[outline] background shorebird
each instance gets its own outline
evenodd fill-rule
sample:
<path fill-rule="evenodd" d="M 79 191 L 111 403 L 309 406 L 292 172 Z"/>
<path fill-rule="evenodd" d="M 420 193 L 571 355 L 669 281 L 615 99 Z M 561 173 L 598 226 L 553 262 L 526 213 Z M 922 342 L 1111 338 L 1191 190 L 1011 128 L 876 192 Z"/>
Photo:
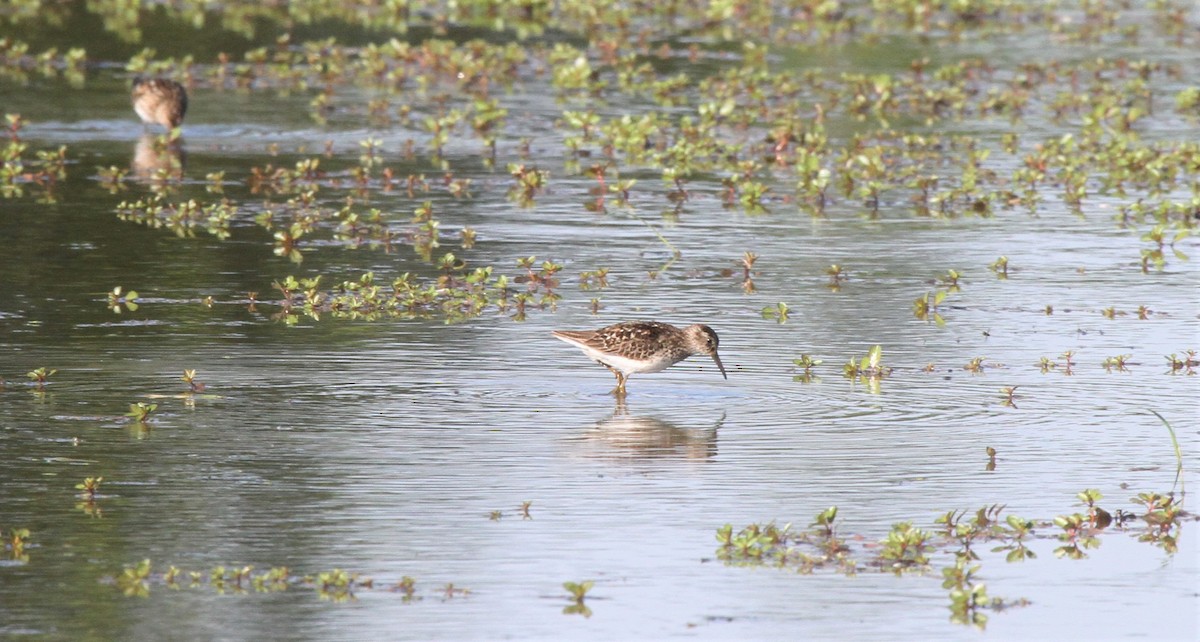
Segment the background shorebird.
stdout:
<path fill-rule="evenodd" d="M 133 82 L 131 98 L 133 108 L 144 123 L 160 125 L 170 130 L 180 126 L 187 111 L 188 99 L 186 91 L 182 85 L 176 81 L 159 78 L 148 78 L 136 77 Z"/>

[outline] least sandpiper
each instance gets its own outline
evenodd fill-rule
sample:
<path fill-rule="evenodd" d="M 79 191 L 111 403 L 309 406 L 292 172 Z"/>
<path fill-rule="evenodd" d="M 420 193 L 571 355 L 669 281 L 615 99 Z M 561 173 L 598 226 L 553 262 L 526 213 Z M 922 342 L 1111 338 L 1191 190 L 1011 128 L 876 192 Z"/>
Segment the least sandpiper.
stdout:
<path fill-rule="evenodd" d="M 617 377 L 617 386 L 612 392 L 618 396 L 624 396 L 627 377 L 633 374 L 658 372 L 692 355 L 710 355 L 725 378 L 726 374 L 717 352 L 719 341 L 717 334 L 708 326 L 698 324 L 680 328 L 664 323 L 649 321 L 633 321 L 608 326 L 597 330 L 581 331 L 553 330 L 554 336 L 581 349 L 589 358 L 607 367 Z"/>
<path fill-rule="evenodd" d="M 131 97 L 133 108 L 145 124 L 157 124 L 169 129 L 179 127 L 186 113 L 188 100 L 186 91 L 182 85 L 176 81 L 159 78 L 149 78 L 136 77 L 133 82 Z"/>

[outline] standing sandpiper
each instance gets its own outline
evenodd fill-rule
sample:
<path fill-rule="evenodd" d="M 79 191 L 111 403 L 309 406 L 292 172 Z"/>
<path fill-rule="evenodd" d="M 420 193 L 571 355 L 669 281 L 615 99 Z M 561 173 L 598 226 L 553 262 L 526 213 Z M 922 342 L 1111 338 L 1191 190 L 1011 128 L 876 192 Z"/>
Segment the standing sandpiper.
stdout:
<path fill-rule="evenodd" d="M 725 378 L 726 374 L 717 352 L 719 341 L 717 334 L 707 325 L 691 325 L 681 329 L 668 324 L 651 321 L 634 321 L 621 323 L 590 331 L 553 331 L 554 336 L 581 349 L 589 358 L 607 367 L 617 377 L 617 386 L 612 392 L 619 397 L 624 396 L 627 377 L 635 373 L 649 373 L 658 372 L 693 355 L 710 355 Z"/>
<path fill-rule="evenodd" d="M 188 99 L 186 91 L 182 85 L 176 81 L 159 78 L 148 78 L 136 77 L 133 82 L 131 97 L 133 108 L 144 123 L 161 125 L 169 130 L 178 127 L 186 114 Z"/>

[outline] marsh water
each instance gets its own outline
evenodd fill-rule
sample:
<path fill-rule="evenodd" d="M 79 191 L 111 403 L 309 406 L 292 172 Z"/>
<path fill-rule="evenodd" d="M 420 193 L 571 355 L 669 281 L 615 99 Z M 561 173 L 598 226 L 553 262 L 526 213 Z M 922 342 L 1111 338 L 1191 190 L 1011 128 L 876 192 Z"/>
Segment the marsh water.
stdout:
<path fill-rule="evenodd" d="M 47 194 L 34 183 L 0 205 L 0 535 L 28 528 L 24 560 L 7 549 L 0 567 L 0 636 L 13 639 L 110 640 L 217 639 L 1049 639 L 1069 637 L 1195 639 L 1200 632 L 1200 546 L 1190 517 L 1177 526 L 1177 550 L 1140 540 L 1147 527 L 1137 520 L 1105 530 L 1082 560 L 1057 556 L 1052 524 L 1028 544 L 1037 557 L 1012 564 L 988 545 L 977 550 L 989 595 L 1029 603 L 991 612 L 984 629 L 951 622 L 941 571 L 954 557 L 940 549 L 927 570 L 892 574 L 866 562 L 895 522 L 937 531 L 936 516 L 996 504 L 1030 521 L 1085 511 L 1075 494 L 1097 488 L 1107 509 L 1136 511 L 1135 494 L 1178 490 L 1170 423 L 1182 454 L 1182 484 L 1200 487 L 1199 380 L 1165 359 L 1200 347 L 1200 244 L 1182 237 L 1162 267 L 1143 270 L 1144 227 L 1120 225 L 1119 209 L 1137 198 L 1094 194 L 1074 209 L 1049 191 L 1036 211 L 999 207 L 989 216 L 921 216 L 902 195 L 885 196 L 879 213 L 848 197 L 814 217 L 786 196 L 795 178 L 779 179 L 761 211 L 724 202 L 719 176 L 693 179 L 690 197 L 676 208 L 657 172 L 637 170 L 628 205 L 589 210 L 594 182 L 560 141 L 564 106 L 539 75 L 496 95 L 509 114 L 490 166 L 477 139 L 453 138 L 435 160 L 421 122 L 379 124 L 363 115 L 369 91 L 342 90 L 323 123 L 309 113 L 313 93 L 233 90 L 196 83 L 181 141 L 182 181 L 130 176 L 110 190 L 100 170 L 164 151 L 128 109 L 128 73 L 114 63 L 89 68 L 83 86 L 58 78 L 0 79 L 0 110 L 23 115 L 22 141 L 38 150 L 67 146 L 67 175 Z M 439 273 L 404 237 L 423 201 L 432 201 L 443 252 L 512 277 L 514 292 L 526 288 L 522 257 L 559 263 L 553 299 L 451 321 L 437 314 L 353 320 L 325 312 L 284 314 L 274 282 L 323 275 L 323 289 L 372 271 L 381 279 Z M 332 208 L 354 196 L 403 239 L 390 247 L 350 243 L 319 227 L 288 255 L 255 218 L 271 198 L 248 187 L 255 168 L 285 167 L 315 156 L 328 173 L 317 198 Z M 632 376 L 624 403 L 609 394 L 614 378 L 549 332 L 597 327 L 629 319 L 708 324 L 718 332 L 727 381 L 706 358 L 692 358 L 658 374 Z M 727 564 L 718 556 L 717 528 L 775 521 L 801 530 L 830 505 L 863 565 L 857 573 Z M 1038 55 L 1005 42 L 926 52 L 918 39 L 842 46 L 838 57 L 807 47 L 772 55 L 775 66 L 872 65 L 872 72 L 902 72 L 916 56 L 991 55 L 998 66 Z M 157 188 L 171 201 L 230 199 L 254 209 L 233 218 L 227 239 L 198 227 L 185 234 L 118 218 L 118 204 L 149 196 Z M 339 568 L 374 581 L 333 600 L 301 582 L 274 592 L 208 582 L 211 568 L 286 567 L 297 578 Z M 918 134 L 974 135 L 996 150 L 985 166 L 1008 173 L 1022 161 L 998 148 L 1014 125 L 1006 119 L 960 119 L 934 125 L 904 124 Z M 423 194 L 350 185 L 368 138 L 397 177 L 422 174 L 432 186 Z M 529 204 L 511 199 L 509 161 L 549 171 L 548 188 Z M 1166 112 L 1144 136 L 1163 141 L 1200 137 L 1196 119 Z M 913 299 L 941 289 L 948 269 L 961 276 L 934 319 L 914 316 Z M 876 344 L 892 373 L 874 381 L 842 376 Z M 126 595 L 115 578 L 145 558 L 154 564 L 147 595 Z M 596 108 L 605 116 L 654 112 L 654 104 L 611 97 Z M 563 583 L 587 581 L 589 616 L 571 612 Z M 1029 117 L 1015 128 L 1032 143 L 1066 126 Z M 117 287 L 138 292 L 137 309 L 110 310 L 108 293 Z M 171 565 L 206 576 L 198 586 L 160 580 Z M 830 115 L 830 137 L 843 142 L 863 124 Z M 403 98 L 417 114 L 437 112 L 437 101 L 416 90 Z M 454 197 L 440 179 L 447 170 L 470 181 L 469 195 Z M 1125 55 L 1171 60 L 1178 50 L 1129 47 Z M 99 35 L 90 47 L 122 62 L 128 53 Z M 123 416 L 137 402 L 158 404 L 144 424 Z M 103 476 L 94 501 L 82 499 L 77 483 Z M 793 361 L 806 354 L 822 361 L 806 380 Z M 1095 49 L 1063 45 L 1062 58 L 1086 61 Z M 180 376 L 191 368 L 206 388 L 192 395 Z M 40 388 L 24 374 L 42 367 L 56 370 Z M 1168 89 L 1198 82 L 1194 63 Z M 1007 279 L 988 267 L 1002 255 L 1009 261 Z M 1104 368 L 1105 358 L 1129 354 L 1125 368 Z M 825 271 L 834 263 L 847 275 L 835 286 Z M 608 268 L 604 288 L 582 273 Z M 224 172 L 223 194 L 208 190 L 215 172 Z M 462 248 L 461 229 L 476 231 L 474 247 Z M 413 577 L 415 594 L 388 589 Z M 742 259 L 757 254 L 747 286 Z"/>

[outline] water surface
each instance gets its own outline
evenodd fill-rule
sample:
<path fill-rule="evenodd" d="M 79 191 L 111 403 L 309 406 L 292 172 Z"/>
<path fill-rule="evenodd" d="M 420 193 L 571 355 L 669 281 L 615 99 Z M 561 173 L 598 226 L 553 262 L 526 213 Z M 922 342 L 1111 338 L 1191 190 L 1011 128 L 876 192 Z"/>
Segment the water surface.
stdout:
<path fill-rule="evenodd" d="M 715 558 L 717 527 L 774 521 L 806 527 L 815 513 L 836 504 L 843 536 L 874 543 L 900 520 L 930 528 L 938 514 L 997 503 L 1030 520 L 1081 511 L 1075 493 L 1099 488 L 1107 508 L 1133 510 L 1132 495 L 1172 490 L 1176 464 L 1170 437 L 1152 409 L 1173 423 L 1182 450 L 1185 482 L 1197 486 L 1197 377 L 1169 373 L 1164 356 L 1199 347 L 1196 263 L 1171 259 L 1162 271 L 1141 271 L 1139 230 L 1116 225 L 1119 197 L 1089 198 L 1079 216 L 1050 195 L 1036 214 L 1000 208 L 992 218 L 915 217 L 902 196 L 890 196 L 879 219 L 846 201 L 814 219 L 780 196 L 758 215 L 722 205 L 717 181 L 696 180 L 693 197 L 675 216 L 664 216 L 666 187 L 648 171 L 630 209 L 585 210 L 591 178 L 569 173 L 553 122 L 563 111 L 541 84 L 520 88 L 503 99 L 512 114 L 493 170 L 481 165 L 476 140 L 448 145 L 445 160 L 474 185 L 470 199 L 373 191 L 368 198 L 395 230 L 408 229 L 414 207 L 433 199 L 445 250 L 516 277 L 518 259 L 533 255 L 563 264 L 558 304 L 515 322 L 511 309 L 448 325 L 438 318 L 353 321 L 324 316 L 283 324 L 271 284 L 288 276 L 436 273 L 408 247 L 353 249 L 320 233 L 305 240 L 301 264 L 275 254 L 270 233 L 241 216 L 224 241 L 201 231 L 191 238 L 116 219 L 116 204 L 150 193 L 143 181 L 114 196 L 99 184 L 96 167 L 130 166 L 143 132 L 127 106 L 123 74 L 101 69 L 80 90 L 56 81 L 2 85 L 0 107 L 32 120 L 22 135 L 34 148 L 70 147 L 69 176 L 50 205 L 30 196 L 0 201 L 0 453 L 0 528 L 32 530 L 28 562 L 0 566 L 0 633 L 38 639 L 582 639 L 749 638 L 977 639 L 979 632 L 950 623 L 939 570 L 951 562 L 942 552 L 925 576 L 730 567 Z M 1200 552 L 1190 519 L 1182 525 L 1175 555 L 1136 540 L 1141 526 L 1109 530 L 1086 560 L 1056 559 L 1051 538 L 1032 542 L 1037 558 L 1016 565 L 980 549 L 988 593 L 1032 604 L 991 615 L 986 635 L 1000 639 L 1052 639 L 1099 631 L 1105 638 L 1195 639 Z M 198 89 L 184 130 L 185 178 L 178 197 L 206 199 L 205 175 L 225 170 L 227 196 L 251 208 L 263 200 L 244 185 L 251 168 L 323 155 L 323 166 L 346 175 L 371 136 L 398 171 L 439 175 L 425 154 L 406 160 L 399 150 L 420 128 L 368 126 L 351 113 L 318 124 L 306 115 L 310 97 Z M 551 329 L 596 327 L 633 318 L 707 323 L 719 332 L 728 381 L 705 359 L 692 359 L 660 374 L 633 376 L 623 406 L 610 397 L 611 375 L 550 335 Z M 304 587 L 264 594 L 152 585 L 149 597 L 125 597 L 105 579 L 147 557 L 156 570 L 286 566 L 299 576 L 339 568 L 375 577 L 377 587 L 336 605 Z M 504 196 L 523 138 L 553 183 L 530 209 Z M 962 273 L 961 286 L 946 302 L 944 327 L 914 317 L 911 303 L 950 268 Z M 842 365 L 879 343 L 893 372 L 876 389 L 842 377 Z M 588 618 L 564 614 L 564 581 L 595 580 Z M 81 510 L 74 485 L 103 475 L 98 516 Z M 113 314 L 104 295 L 117 285 L 141 293 L 140 309 Z M 120 416 L 136 401 L 160 404 L 149 428 L 135 426 Z M 179 375 L 192 368 L 209 389 L 187 404 Z M 824 360 L 809 383 L 794 381 L 801 353 Z M 610 268 L 603 290 L 580 289 L 580 272 Z M 992 145 L 1009 128 L 1003 121 L 971 121 Z M 57 368 L 44 392 L 24 383 L 25 371 Z M 417 579 L 417 601 L 384 589 L 405 576 Z M 744 291 L 740 258 L 755 252 L 754 293 Z M 764 318 L 762 309 L 783 301 L 791 311 L 785 324 Z M 835 291 L 823 271 L 836 262 L 850 277 Z M 1131 354 L 1128 372 L 1106 372 L 1104 358 Z M 1072 373 L 1037 364 L 1074 352 Z M 474 249 L 457 247 L 462 226 L 479 232 Z M 987 266 L 1004 254 L 1010 278 L 1000 280 Z M 1018 161 L 997 152 L 992 169 L 1009 171 Z M 647 110 L 633 101 L 604 107 L 611 112 Z M 1187 238 L 1175 246 L 1195 258 L 1200 245 Z M 350 190 L 327 188 L 321 197 L 335 203 Z M 981 374 L 963 369 L 976 356 L 986 358 Z M 1001 403 L 1008 387 L 1018 388 L 1015 408 Z M 994 470 L 987 470 L 987 446 L 999 452 Z M 1030 133 L 1058 126 L 1031 119 Z M 448 583 L 470 592 L 445 596 Z"/>

